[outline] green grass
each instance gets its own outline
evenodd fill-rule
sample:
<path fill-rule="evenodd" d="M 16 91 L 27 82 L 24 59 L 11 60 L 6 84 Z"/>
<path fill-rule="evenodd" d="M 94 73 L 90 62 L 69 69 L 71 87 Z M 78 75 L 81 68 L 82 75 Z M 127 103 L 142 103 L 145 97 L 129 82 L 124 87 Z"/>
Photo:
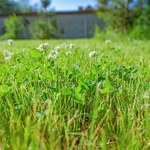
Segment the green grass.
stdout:
<path fill-rule="evenodd" d="M 102 40 L 91 39 L 67 40 L 54 40 L 48 41 L 30 40 L 14 41 L 13 46 L 8 46 L 6 42 L 0 41 L 0 117 L 0 149 L 27 149 L 31 150 L 42 149 L 67 149 L 71 150 L 76 149 L 90 150 L 94 149 L 110 150 L 108 149 L 119 150 L 145 150 L 150 149 L 150 41 L 137 41 L 125 38 L 119 39 L 107 44 Z M 45 58 L 52 49 L 65 42 L 66 43 L 72 43 L 76 46 L 71 49 L 62 47 L 59 56 L 55 59 L 46 60 Z M 39 52 L 35 47 L 44 42 L 48 42 L 50 46 L 49 52 L 43 53 Z M 5 62 L 3 55 L 5 49 L 14 53 L 10 61 Z M 90 51 L 97 51 L 98 56 L 89 58 Z M 72 54 L 67 56 L 64 53 L 71 50 Z"/>

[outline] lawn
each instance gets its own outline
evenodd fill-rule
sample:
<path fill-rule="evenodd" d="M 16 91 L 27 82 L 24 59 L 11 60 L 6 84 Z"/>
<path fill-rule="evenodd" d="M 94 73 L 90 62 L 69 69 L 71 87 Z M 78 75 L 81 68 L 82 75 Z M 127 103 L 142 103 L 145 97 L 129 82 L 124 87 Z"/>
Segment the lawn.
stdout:
<path fill-rule="evenodd" d="M 62 40 L 48 40 L 44 41 L 36 40 L 17 40 L 12 43 L 5 41 L 0 41 L 0 133 L 0 149 L 10 149 L 15 150 L 20 149 L 24 150 L 49 149 L 53 150 L 66 149 L 72 150 L 74 149 L 85 150 L 100 149 L 105 150 L 110 149 L 117 150 L 145 150 L 150 149 L 150 41 L 143 41 L 124 38 L 119 38 L 114 40 L 94 39 Z M 44 45 L 39 45 L 43 43 L 49 43 Z"/>

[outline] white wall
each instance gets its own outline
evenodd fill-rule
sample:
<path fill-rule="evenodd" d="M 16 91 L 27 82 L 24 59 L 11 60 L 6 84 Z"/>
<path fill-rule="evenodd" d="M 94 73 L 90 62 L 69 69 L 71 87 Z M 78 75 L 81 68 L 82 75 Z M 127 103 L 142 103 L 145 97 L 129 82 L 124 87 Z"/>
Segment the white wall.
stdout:
<path fill-rule="evenodd" d="M 90 37 L 94 34 L 95 26 L 97 25 L 102 29 L 104 28 L 105 24 L 100 18 L 95 15 L 97 14 L 89 13 L 79 13 L 73 12 L 75 13 L 56 13 L 55 17 L 56 17 L 58 29 L 57 27 L 57 35 L 61 38 L 83 38 Z M 38 16 L 32 16 L 27 14 L 23 16 L 29 23 L 33 23 L 38 19 L 42 17 Z M 27 28 L 23 30 L 22 37 L 25 38 L 29 38 L 32 36 Z M 3 20 L 8 17 L 1 17 L 0 15 L 0 28 L 1 29 L 3 25 Z M 2 34 L 2 32 L 0 29 L 0 35 Z M 64 33 L 62 34 L 61 32 L 63 29 Z"/>

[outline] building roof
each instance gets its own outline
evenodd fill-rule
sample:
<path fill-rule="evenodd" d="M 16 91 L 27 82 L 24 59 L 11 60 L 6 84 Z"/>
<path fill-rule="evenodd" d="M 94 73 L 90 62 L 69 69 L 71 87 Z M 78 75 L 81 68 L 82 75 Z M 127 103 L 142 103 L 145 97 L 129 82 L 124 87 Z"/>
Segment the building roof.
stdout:
<path fill-rule="evenodd" d="M 56 15 L 64 15 L 79 14 L 88 14 L 95 13 L 95 11 L 91 9 L 87 10 L 79 11 L 62 11 L 54 12 L 50 12 L 50 15 L 52 13 Z M 41 16 L 42 14 L 43 13 L 31 12 L 28 12 L 24 13 L 4 13 L 0 14 L 0 17 L 6 17 L 10 15 L 15 14 L 19 16 Z"/>

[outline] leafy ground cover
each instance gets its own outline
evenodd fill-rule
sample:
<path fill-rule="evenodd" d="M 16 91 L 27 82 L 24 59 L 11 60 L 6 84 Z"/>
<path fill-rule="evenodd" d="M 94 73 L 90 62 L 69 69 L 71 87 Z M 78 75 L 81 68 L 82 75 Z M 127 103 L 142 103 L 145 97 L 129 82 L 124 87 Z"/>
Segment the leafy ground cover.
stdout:
<path fill-rule="evenodd" d="M 70 40 L 53 40 L 49 41 L 29 40 L 0 42 L 0 118 L 0 149 L 59 149 L 91 149 L 100 149 L 104 150 L 109 149 L 142 150 L 146 150 L 150 148 L 150 42 L 127 39 L 109 40 L 106 41 L 94 39 Z"/>

